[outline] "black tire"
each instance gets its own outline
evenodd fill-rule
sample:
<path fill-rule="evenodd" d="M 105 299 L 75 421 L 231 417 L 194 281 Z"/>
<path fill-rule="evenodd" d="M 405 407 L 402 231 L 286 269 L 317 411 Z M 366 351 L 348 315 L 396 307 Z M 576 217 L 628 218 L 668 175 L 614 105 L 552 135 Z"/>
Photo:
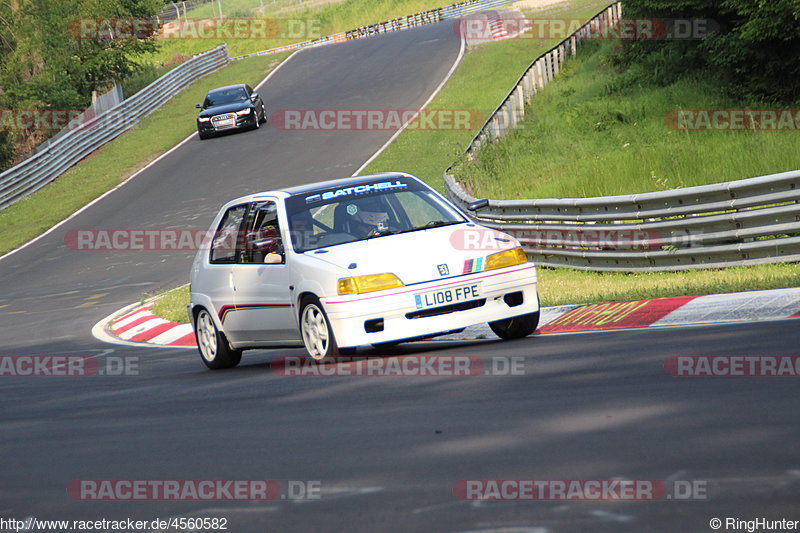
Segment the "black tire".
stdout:
<path fill-rule="evenodd" d="M 262 111 L 262 117 L 260 120 L 262 124 L 267 122 L 266 111 L 266 110 L 262 103 L 261 109 Z"/>
<path fill-rule="evenodd" d="M 308 354 L 314 359 L 318 361 L 331 357 L 355 353 L 355 348 L 340 349 L 337 344 L 326 313 L 318 298 L 311 296 L 305 298 L 300 307 L 300 329 L 302 338 Z"/>
<path fill-rule="evenodd" d="M 536 329 L 538 325 L 541 312 L 537 312 L 488 323 L 494 333 L 504 340 L 509 340 L 523 338 L 533 333 Z"/>
<path fill-rule="evenodd" d="M 199 139 L 201 140 L 205 140 L 209 138 L 210 136 L 210 135 L 199 132 L 198 133 Z"/>
<path fill-rule="evenodd" d="M 242 356 L 242 350 L 236 350 L 232 349 L 223 333 L 218 330 L 210 314 L 205 308 L 201 308 L 197 313 L 194 323 L 195 334 L 197 339 L 198 350 L 205 365 L 210 369 L 215 370 L 228 368 L 232 368 L 238 365 Z"/>

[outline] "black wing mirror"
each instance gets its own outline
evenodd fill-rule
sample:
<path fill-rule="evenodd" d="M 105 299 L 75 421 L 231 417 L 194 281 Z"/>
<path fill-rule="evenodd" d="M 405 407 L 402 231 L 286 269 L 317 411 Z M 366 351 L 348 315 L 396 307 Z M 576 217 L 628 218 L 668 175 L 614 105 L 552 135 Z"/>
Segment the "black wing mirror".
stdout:
<path fill-rule="evenodd" d="M 259 98 L 259 94 L 257 92 L 253 92 L 251 95 L 251 100 L 254 101 Z"/>
<path fill-rule="evenodd" d="M 196 107 L 198 109 L 203 109 L 203 105 L 201 104 L 196 104 L 195 108 Z"/>
<path fill-rule="evenodd" d="M 480 199 L 470 203 L 466 206 L 469 211 L 476 211 L 485 208 L 489 206 L 489 199 Z"/>

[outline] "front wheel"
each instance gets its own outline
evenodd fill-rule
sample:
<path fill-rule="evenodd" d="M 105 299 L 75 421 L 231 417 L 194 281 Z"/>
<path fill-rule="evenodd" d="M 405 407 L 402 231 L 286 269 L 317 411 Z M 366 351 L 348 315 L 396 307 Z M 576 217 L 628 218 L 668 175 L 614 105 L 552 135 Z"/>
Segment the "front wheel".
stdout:
<path fill-rule="evenodd" d="M 300 313 L 300 327 L 304 344 L 310 356 L 316 360 L 321 360 L 327 357 L 333 357 L 345 353 L 350 353 L 352 350 L 340 350 L 337 344 L 326 314 L 321 304 L 317 298 L 309 298 L 304 301 Z"/>
<path fill-rule="evenodd" d="M 507 340 L 523 338 L 529 335 L 535 331 L 539 323 L 540 311 L 536 312 L 488 323 L 493 332 L 501 338 Z"/>
<path fill-rule="evenodd" d="M 195 322 L 195 332 L 198 348 L 202 359 L 205 365 L 212 370 L 228 368 L 232 368 L 239 364 L 242 356 L 242 350 L 237 350 L 231 349 L 223 333 L 218 330 L 209 312 L 205 309 L 201 309 L 198 313 Z"/>

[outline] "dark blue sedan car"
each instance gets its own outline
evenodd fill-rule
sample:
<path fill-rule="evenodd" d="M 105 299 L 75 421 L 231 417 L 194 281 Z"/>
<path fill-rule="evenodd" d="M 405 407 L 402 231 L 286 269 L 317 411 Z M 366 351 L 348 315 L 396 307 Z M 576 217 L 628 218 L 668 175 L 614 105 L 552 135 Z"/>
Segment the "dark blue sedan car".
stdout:
<path fill-rule="evenodd" d="M 240 129 L 256 129 L 267 120 L 265 106 L 260 96 L 248 84 L 238 84 L 214 89 L 208 93 L 203 104 L 196 105 L 201 111 L 197 119 L 197 126 L 200 139 L 206 139 L 218 133 Z"/>

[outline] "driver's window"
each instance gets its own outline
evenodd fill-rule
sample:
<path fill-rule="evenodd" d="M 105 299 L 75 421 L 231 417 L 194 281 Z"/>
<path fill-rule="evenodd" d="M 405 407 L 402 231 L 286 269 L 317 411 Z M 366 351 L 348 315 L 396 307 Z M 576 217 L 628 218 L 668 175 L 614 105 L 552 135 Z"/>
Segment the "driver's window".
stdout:
<path fill-rule="evenodd" d="M 395 197 L 402 207 L 410 221 L 412 227 L 421 227 L 431 222 L 442 219 L 442 214 L 432 203 L 416 191 L 405 191 L 396 194 Z"/>
<path fill-rule="evenodd" d="M 285 262 L 284 248 L 278 221 L 277 207 L 275 201 L 265 201 L 251 204 L 245 223 L 245 229 L 244 233 L 245 245 L 240 254 L 239 263 L 252 264 L 280 264 Z"/>

